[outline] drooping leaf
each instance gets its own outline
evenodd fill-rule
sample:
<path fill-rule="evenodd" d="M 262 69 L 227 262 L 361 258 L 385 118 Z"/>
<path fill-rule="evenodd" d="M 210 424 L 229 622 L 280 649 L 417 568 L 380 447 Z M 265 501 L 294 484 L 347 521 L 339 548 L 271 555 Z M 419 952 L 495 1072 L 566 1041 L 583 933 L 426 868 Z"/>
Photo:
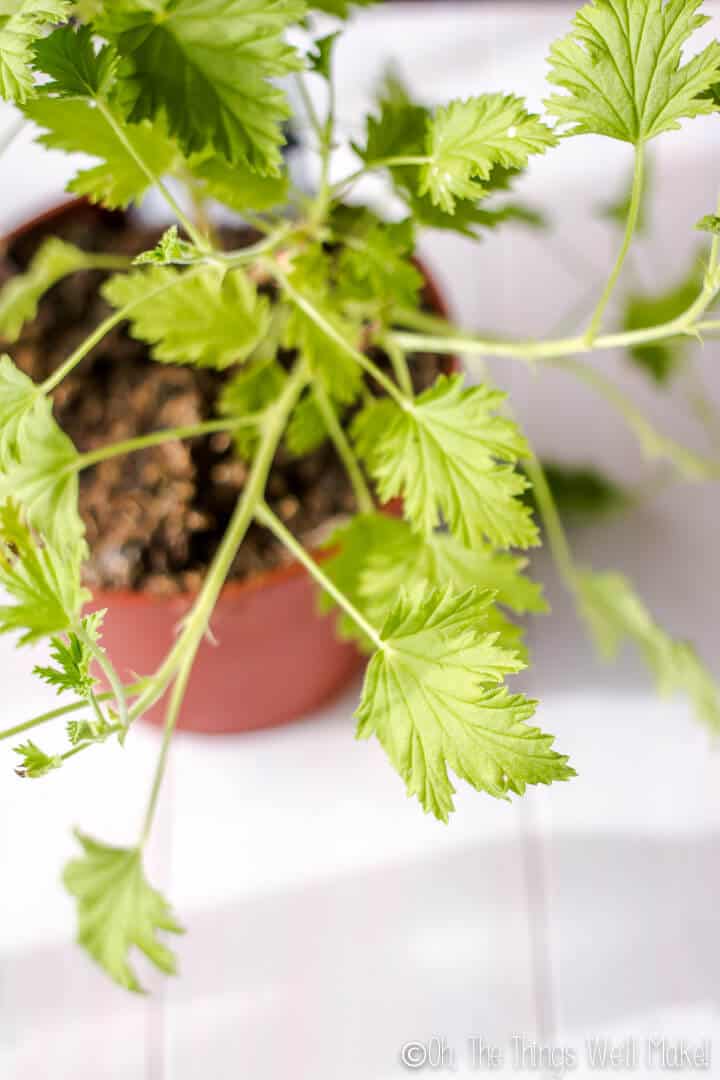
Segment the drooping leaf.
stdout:
<path fill-rule="evenodd" d="M 695 31 L 708 20 L 698 12 L 703 0 L 594 0 L 579 11 L 573 21 L 573 30 L 551 48 L 549 81 L 567 92 L 553 95 L 546 103 L 549 111 L 568 127 L 568 134 L 594 133 L 637 144 L 678 127 L 680 120 L 712 112 L 716 106 L 705 94 L 720 77 L 720 44 L 714 40 L 704 50 L 682 65 L 683 50 Z"/>
<path fill-rule="evenodd" d="M 68 184 L 66 190 L 112 209 L 127 207 L 130 202 L 140 202 L 151 186 L 152 181 L 100 111 L 90 100 L 41 96 L 24 106 L 25 114 L 45 131 L 37 140 L 49 148 L 70 153 L 83 153 L 100 160 L 98 165 L 81 170 Z M 125 123 L 116 105 L 109 105 L 110 110 L 139 157 L 154 175 L 161 177 L 171 169 L 178 159 L 178 149 L 169 137 L 161 119 L 154 124 L 147 122 L 129 125 Z"/>
<path fill-rule="evenodd" d="M 17 504 L 7 501 L 0 506 L 0 584 L 12 602 L 0 605 L 0 633 L 19 634 L 19 644 L 24 645 L 67 630 L 73 625 L 88 595 L 81 586 L 78 560 L 73 550 L 66 556 L 64 549 L 55 549 L 40 539 L 28 526 Z"/>
<path fill-rule="evenodd" d="M 139 0 L 131 5 L 108 6 L 98 18 L 99 28 L 114 44 L 125 63 L 121 71 L 128 118 L 133 122 L 156 119 L 161 112 L 166 116 L 171 135 L 177 138 L 186 156 L 211 148 L 231 163 L 242 162 L 261 174 L 278 175 L 281 161 L 279 149 L 284 140 L 280 126 L 289 113 L 285 95 L 272 80 L 302 66 L 295 50 L 284 39 L 284 30 L 304 17 L 305 6 L 302 0 L 161 0 Z"/>
<path fill-rule="evenodd" d="M 36 316 L 40 299 L 52 286 L 64 277 L 86 266 L 88 261 L 87 253 L 57 237 L 50 237 L 42 243 L 25 272 L 11 277 L 0 290 L 0 334 L 7 342 L 15 342 L 20 335 L 23 325 Z"/>
<path fill-rule="evenodd" d="M 33 94 L 34 80 L 32 69 L 33 44 L 50 26 L 67 18 L 72 6 L 70 0 L 4 0 L 0 7 L 0 95 L 7 100 L 22 104 Z"/>
<path fill-rule="evenodd" d="M 266 333 L 269 317 L 269 305 L 266 298 L 259 296 L 250 279 L 239 268 L 226 273 L 221 267 L 210 266 L 186 272 L 169 267 L 153 267 L 111 277 L 102 287 L 103 296 L 116 308 L 136 304 L 129 316 L 132 336 L 153 345 L 152 354 L 157 361 L 223 369 L 246 358 Z"/>
<path fill-rule="evenodd" d="M 422 169 L 419 195 L 429 193 L 434 204 L 449 213 L 454 212 L 456 199 L 478 200 L 483 194 L 483 182 L 490 178 L 494 166 L 499 165 L 505 168 L 525 168 L 531 154 L 540 154 L 556 144 L 556 139 L 550 129 L 536 116 L 528 112 L 523 101 L 514 95 L 488 94 L 462 101 L 458 100 L 437 111 L 429 124 L 426 147 L 430 160 Z"/>
<path fill-rule="evenodd" d="M 381 500 L 386 503 L 399 496 L 403 497 L 406 517 L 428 535 L 439 525 L 441 513 L 459 542 L 469 547 L 482 545 L 487 537 L 495 546 L 529 546 L 537 542 L 537 530 L 528 507 L 520 498 L 528 485 L 524 476 L 513 467 L 516 460 L 529 455 L 529 449 L 515 422 L 496 414 L 505 396 L 484 386 L 464 388 L 462 375 L 440 376 L 434 385 L 404 409 L 388 398 L 371 403 L 359 414 L 352 429 L 357 450 L 376 482 Z"/>
<path fill-rule="evenodd" d="M 613 659 L 626 641 L 632 641 L 641 651 L 650 669 L 655 675 L 660 693 L 667 695 L 684 692 L 691 700 L 699 720 L 713 732 L 720 732 L 720 688 L 689 642 L 675 640 L 656 623 L 628 580 L 621 574 L 611 572 L 597 573 L 582 571 L 577 578 L 578 596 L 581 608 L 599 650 L 606 658 Z"/>
<path fill-rule="evenodd" d="M 501 682 L 524 666 L 515 654 L 497 646 L 495 635 L 484 631 L 484 619 L 493 595 L 473 589 L 458 595 L 449 590 L 423 588 L 401 595 L 384 624 L 381 635 L 383 646 L 376 651 L 367 670 L 358 717 L 358 737 L 366 738 L 376 735 L 405 784 L 409 795 L 416 795 L 426 811 L 445 821 L 453 808 L 454 787 L 448 775 L 448 768 L 469 784 L 498 798 L 507 798 L 510 792 L 522 795 L 527 785 L 569 779 L 574 774 L 565 757 L 552 749 L 553 738 L 529 725 L 536 703 L 518 694 L 510 694 Z"/>
<path fill-rule="evenodd" d="M 166 900 L 147 882 L 143 870 L 140 850 L 114 847 L 104 844 L 78 831 L 76 835 L 84 853 L 67 864 L 63 877 L 65 887 L 76 900 L 78 917 L 78 942 L 114 981 L 126 989 L 140 993 L 142 989 L 131 963 L 131 951 L 136 947 L 161 971 L 167 974 L 176 974 L 176 962 L 172 951 L 158 938 L 158 932 L 183 933 Z"/>

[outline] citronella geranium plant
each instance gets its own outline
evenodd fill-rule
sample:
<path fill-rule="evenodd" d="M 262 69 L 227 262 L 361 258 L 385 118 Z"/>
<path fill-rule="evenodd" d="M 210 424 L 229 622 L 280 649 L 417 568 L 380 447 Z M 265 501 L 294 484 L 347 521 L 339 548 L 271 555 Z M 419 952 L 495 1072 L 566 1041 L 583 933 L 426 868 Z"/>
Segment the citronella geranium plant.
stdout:
<path fill-rule="evenodd" d="M 318 582 L 324 604 L 339 608 L 339 633 L 354 637 L 370 655 L 358 715 L 358 735 L 378 738 L 410 794 L 442 821 L 453 810 L 453 775 L 498 799 L 575 775 L 532 718 L 537 704 L 504 684 L 526 665 L 520 629 L 508 615 L 543 611 L 542 591 L 524 575 L 524 550 L 540 542 L 532 507 L 537 506 L 562 577 L 602 649 L 611 654 L 627 639 L 639 644 L 664 691 L 685 691 L 709 728 L 720 729 L 718 691 L 692 648 L 661 630 L 624 577 L 576 566 L 546 476 L 499 392 L 453 373 L 416 395 L 411 372 L 415 354 L 489 356 L 566 365 L 622 410 L 647 455 L 665 459 L 690 479 L 717 477 L 720 466 L 661 435 L 607 377 L 582 362 L 586 354 L 621 346 L 642 353 L 720 328 L 707 314 L 720 290 L 720 218 L 709 212 L 700 227 L 710 234 L 695 288 L 670 318 L 656 302 L 652 326 L 632 307 L 633 327 L 606 333 L 603 320 L 639 222 L 648 143 L 688 118 L 718 110 L 720 44 L 683 56 L 703 18 L 697 0 L 593 0 L 550 52 L 547 116 L 534 115 L 514 93 L 486 93 L 427 109 L 390 81 L 355 148 L 359 166 L 337 181 L 331 162 L 337 143 L 332 73 L 334 34 L 312 40 L 312 13 L 301 0 L 24 0 L 0 15 L 0 89 L 40 130 L 39 141 L 51 148 L 90 154 L 98 163 L 77 173 L 69 189 L 109 208 L 127 207 L 155 187 L 178 220 L 155 248 L 131 260 L 82 251 L 55 237 L 43 243 L 26 272 L 8 282 L 0 294 L 0 333 L 12 344 L 46 292 L 63 277 L 89 267 L 111 272 L 101 290 L 114 312 L 40 385 L 5 356 L 0 363 L 0 581 L 10 599 L 0 610 L 0 630 L 16 635 L 21 645 L 51 639 L 51 659 L 36 675 L 73 700 L 0 734 L 28 740 L 15 747 L 22 776 L 40 778 L 110 738 L 124 744 L 137 718 L 165 697 L 165 733 L 142 832 L 134 845 L 120 850 L 79 833 L 82 853 L 66 867 L 65 884 L 77 901 L 80 942 L 114 979 L 131 990 L 140 988 L 130 958 L 135 946 L 168 973 L 175 958 L 158 933 L 179 930 L 168 904 L 144 877 L 143 857 L 184 692 L 224 582 L 252 521 L 268 529 Z M 565 340 L 489 340 L 469 334 L 422 309 L 422 277 L 412 259 L 416 231 L 427 226 L 475 235 L 514 212 L 484 201 L 561 140 L 588 132 L 633 144 L 636 164 L 620 253 L 588 323 Z M 83 563 L 89 555 L 78 505 L 79 473 L 99 463 L 161 442 L 230 432 L 250 469 L 235 510 L 190 612 L 160 667 L 127 686 L 103 647 L 103 615 L 84 613 Z M 230 371 L 217 418 L 80 453 L 54 419 L 52 394 L 109 331 L 121 322 L 150 348 L 154 361 Z M 320 566 L 270 509 L 264 495 L 269 471 L 283 439 L 301 454 L 330 439 L 347 469 L 358 512 L 333 536 L 334 555 Z M 281 151 L 289 107 L 281 77 L 293 78 L 319 160 L 319 185 L 310 198 L 290 182 Z M 402 221 L 386 222 L 365 207 L 343 205 L 356 183 L 371 171 L 385 173 L 408 212 Z M 203 205 L 216 199 L 254 224 L 260 238 L 239 250 L 221 250 Z M 56 755 L 41 750 L 34 728 L 65 721 L 68 746 Z M 324 0 L 309 8 L 344 18 L 345 0 Z M 307 79 L 323 80 L 326 109 L 314 106 Z M 287 41 L 293 27 L 313 42 L 305 52 Z M 402 517 L 387 516 L 378 507 L 401 498 Z M 197 213 L 186 213 L 180 185 L 189 188 Z"/>

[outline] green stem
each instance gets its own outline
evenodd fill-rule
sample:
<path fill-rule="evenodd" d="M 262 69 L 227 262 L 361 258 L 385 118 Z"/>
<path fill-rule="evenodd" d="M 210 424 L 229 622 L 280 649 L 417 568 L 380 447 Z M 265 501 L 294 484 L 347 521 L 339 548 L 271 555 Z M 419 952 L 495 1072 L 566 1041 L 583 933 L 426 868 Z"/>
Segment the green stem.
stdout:
<path fill-rule="evenodd" d="M 81 343 L 61 366 L 38 387 L 39 393 L 48 394 L 58 386 L 68 375 L 114 327 L 127 319 L 135 308 L 153 299 L 164 292 L 177 286 L 179 280 L 173 280 L 162 285 L 125 305 L 99 324 L 93 332 Z M 195 270 L 189 269 L 182 280 L 186 281 L 187 274 L 193 274 Z"/>
<path fill-rule="evenodd" d="M 97 734 L 105 725 L 105 718 L 100 707 L 97 697 L 93 690 L 90 690 L 89 695 L 89 700 L 93 710 L 96 719 L 96 723 L 90 722 L 90 726 L 93 734 Z"/>
<path fill-rule="evenodd" d="M 323 332 L 326 336 L 351 357 L 403 408 L 408 408 L 408 401 L 392 380 L 381 371 L 368 357 L 352 346 L 322 314 L 312 304 L 308 299 L 295 288 L 277 264 L 270 260 L 265 260 L 261 263 L 275 279 L 287 295 Z"/>
<path fill-rule="evenodd" d="M 598 334 L 607 305 L 612 296 L 627 256 L 637 227 L 642 200 L 645 158 L 644 145 L 640 143 L 636 146 L 632 190 L 625 231 L 621 248 L 600 300 L 592 317 L 585 335 L 586 344 L 591 346 Z"/>
<path fill-rule="evenodd" d="M 215 433 L 231 431 L 244 426 L 256 426 L 261 422 L 262 412 L 241 418 L 210 421 L 168 429 L 163 429 L 130 439 L 117 442 L 80 455 L 69 466 L 70 471 L 81 471 L 112 458 L 139 451 L 169 442 L 199 437 Z"/>
<path fill-rule="evenodd" d="M 104 674 L 113 693 L 117 709 L 119 722 L 125 730 L 129 725 L 129 719 L 127 703 L 123 686 L 113 665 L 104 651 L 91 635 L 87 633 L 82 625 L 78 624 L 73 630 L 79 639 L 92 654 Z"/>
<path fill-rule="evenodd" d="M 49 711 L 13 727 L 0 732 L 0 741 L 7 740 L 34 728 L 43 725 L 56 719 L 60 719 L 89 707 L 90 703 L 86 698 Z M 144 688 L 144 682 L 128 685 L 123 687 L 125 695 L 132 697 Z M 97 702 L 102 702 L 112 699 L 115 695 L 111 692 L 96 695 Z"/>
<path fill-rule="evenodd" d="M 318 565 L 266 504 L 263 503 L 256 508 L 255 516 L 259 523 L 268 528 L 305 568 L 316 581 L 349 616 L 378 649 L 385 650 L 385 644 L 377 631 L 363 616 L 351 602 L 324 573 Z"/>
<path fill-rule="evenodd" d="M 153 680 L 154 686 L 148 690 L 147 700 L 163 692 L 162 682 L 176 676 L 166 718 L 165 731 L 142 832 L 141 846 L 145 845 L 150 830 L 165 769 L 170 744 L 180 711 L 195 657 L 205 635 L 214 609 L 240 545 L 263 497 L 270 468 L 290 414 L 307 380 L 304 364 L 299 363 L 274 405 L 267 411 L 261 440 L 244 490 L 239 499 L 230 523 L 212 563 L 202 589 L 176 643 Z M 136 707 L 141 707 L 142 697 L 130 713 L 134 720 Z"/>
<path fill-rule="evenodd" d="M 194 244 L 202 249 L 208 249 L 208 240 L 195 226 L 180 206 L 161 178 L 153 172 L 138 153 L 122 127 L 117 121 L 102 98 L 95 98 L 96 104 L 98 109 L 121 143 L 153 186 L 156 186 Z"/>
<path fill-rule="evenodd" d="M 537 505 L 543 521 L 554 562 L 565 584 L 571 591 L 575 590 L 577 573 L 568 540 L 554 499 L 544 471 L 537 457 L 531 457 L 525 464 L 526 471 L 531 481 Z"/>
<path fill-rule="evenodd" d="M 410 308 L 398 307 L 392 309 L 391 318 L 393 325 L 404 327 L 411 330 L 446 336 L 456 335 L 456 328 L 444 318 Z"/>
<path fill-rule="evenodd" d="M 363 513 L 372 513 L 374 509 L 374 502 L 361 468 L 343 428 L 340 423 L 332 403 L 321 383 L 317 381 L 313 388 L 313 393 L 319 409 L 331 438 L 351 480 L 359 511 Z"/>
<path fill-rule="evenodd" d="M 331 190 L 331 197 L 335 199 L 344 192 L 347 187 L 353 184 L 365 175 L 378 169 L 414 165 L 425 165 L 433 159 L 427 155 L 405 155 L 403 156 L 391 156 L 368 163 L 355 171 L 334 185 Z"/>
<path fill-rule="evenodd" d="M 414 396 L 414 390 L 406 355 L 405 353 L 391 337 L 386 337 L 382 343 L 383 347 L 390 359 L 394 373 L 399 385 L 405 394 L 409 397 Z"/>

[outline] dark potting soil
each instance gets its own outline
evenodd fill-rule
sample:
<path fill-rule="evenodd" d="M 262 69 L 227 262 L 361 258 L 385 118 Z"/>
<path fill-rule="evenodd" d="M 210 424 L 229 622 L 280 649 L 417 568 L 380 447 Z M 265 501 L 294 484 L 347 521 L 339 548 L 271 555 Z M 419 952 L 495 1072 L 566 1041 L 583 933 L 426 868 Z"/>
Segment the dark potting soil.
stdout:
<path fill-rule="evenodd" d="M 249 470 L 235 455 L 229 436 L 223 433 L 187 441 L 169 443 L 105 462 L 81 473 L 80 505 L 91 553 L 85 568 L 86 584 L 98 588 L 130 588 L 165 595 L 197 588 L 222 537 Z M 55 417 L 82 453 L 162 428 L 199 423 L 215 415 L 216 398 L 229 374 L 152 362 L 147 347 L 129 336 L 125 324 L 114 328 L 54 393 Z M 330 442 L 303 459 L 279 449 L 268 482 L 268 502 L 297 538 L 310 547 L 324 539 L 333 522 L 354 510 L 354 498 L 344 470 Z M 45 380 L 111 311 L 97 291 L 106 273 L 78 272 L 55 285 L 40 302 L 38 314 L 9 350 L 18 366 L 37 382 Z M 127 216 L 82 205 L 49 222 L 40 222 L 11 242 L 0 258 L 0 283 L 25 268 L 42 241 L 51 234 L 89 250 L 133 255 L 154 245 L 160 233 L 131 221 Z M 252 525 L 229 574 L 235 581 L 290 561 L 286 551 L 265 529 Z M 441 364 L 436 356 L 413 357 L 412 372 L 418 391 L 432 384 Z M 227 230 L 222 240 L 234 248 L 251 239 L 247 230 Z"/>

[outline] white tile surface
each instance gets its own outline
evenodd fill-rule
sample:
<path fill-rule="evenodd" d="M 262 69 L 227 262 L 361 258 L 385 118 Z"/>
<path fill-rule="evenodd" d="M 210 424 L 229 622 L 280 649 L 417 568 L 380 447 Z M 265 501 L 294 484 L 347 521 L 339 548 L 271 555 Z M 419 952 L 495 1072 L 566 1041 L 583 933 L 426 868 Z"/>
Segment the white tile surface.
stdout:
<path fill-rule="evenodd" d="M 15 782 L 6 760 L 0 779 L 0 857 L 3 903 L 0 924 L 0 1076 L 17 1080 L 54 1074 L 60 1077 L 167 1080 L 304 1077 L 378 1078 L 405 1075 L 397 1054 L 404 1040 L 443 1037 L 456 1047 L 475 1031 L 502 1041 L 515 1029 L 558 1039 L 655 1030 L 685 1038 L 718 1035 L 716 899 L 719 886 L 717 761 L 682 703 L 657 703 L 638 664 L 629 658 L 614 670 L 599 667 L 582 638 L 574 615 L 543 556 L 536 567 L 549 581 L 554 614 L 530 628 L 538 665 L 523 685 L 543 699 L 540 718 L 578 767 L 579 779 L 509 808 L 462 791 L 454 823 L 444 830 L 407 801 L 377 747 L 352 740 L 353 694 L 297 726 L 235 740 L 179 737 L 155 841 L 152 875 L 171 895 L 191 933 L 179 944 L 184 977 L 148 1002 L 129 999 L 103 982 L 70 942 L 73 912 L 56 879 L 72 845 L 68 829 L 76 822 L 112 842 L 131 839 L 142 809 L 157 744 L 157 734 L 139 728 L 125 752 L 102 750 L 103 766 L 93 774 L 78 764 L 39 785 Z M 546 333 L 605 273 L 618 237 L 591 214 L 623 185 L 629 149 L 588 139 L 569 142 L 533 169 L 526 198 L 553 211 L 557 229 L 551 237 L 513 227 L 473 249 L 457 238 L 431 235 L 422 247 L 465 325 L 520 334 Z M 431 101 L 484 89 L 518 89 L 540 102 L 546 45 L 567 23 L 569 8 L 444 4 L 436 9 L 390 5 L 361 14 L 339 51 L 341 123 L 350 134 L 385 63 L 402 50 L 401 70 L 416 92 Z M 681 634 L 693 633 L 711 663 L 717 656 L 716 498 L 673 488 L 622 520 L 585 529 L 574 538 L 582 558 L 628 571 L 664 620 Z M 698 241 L 692 224 L 715 205 L 720 124 L 698 121 L 658 145 L 654 202 L 657 230 L 639 249 L 633 271 L 647 284 L 669 283 Z M 628 483 L 642 474 L 636 447 L 615 417 L 563 374 L 529 377 L 525 369 L 495 362 L 493 376 L 513 392 L 515 406 L 541 453 L 602 461 Z M 63 158 L 34 148 L 23 134 L 0 170 L 0 224 L 3 228 L 53 201 L 71 170 Z M 26 660 L 0 641 L 0 669 L 8 724 L 32 714 L 40 700 Z M 696 436 L 667 401 L 608 355 L 598 362 L 617 373 L 663 428 L 688 441 Z M 719 347 L 707 345 L 704 360 L 711 381 Z"/>

